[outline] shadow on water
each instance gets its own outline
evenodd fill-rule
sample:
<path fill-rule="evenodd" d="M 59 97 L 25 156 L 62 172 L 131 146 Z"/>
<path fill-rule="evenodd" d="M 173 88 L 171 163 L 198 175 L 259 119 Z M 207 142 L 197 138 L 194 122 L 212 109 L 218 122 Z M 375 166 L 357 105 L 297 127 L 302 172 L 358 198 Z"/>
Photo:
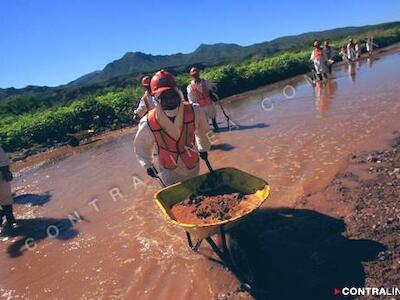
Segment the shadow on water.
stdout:
<path fill-rule="evenodd" d="M 230 235 L 230 246 L 233 258 L 241 275 L 245 277 L 252 287 L 251 294 L 256 299 L 335 299 L 333 288 L 354 287 L 363 287 L 365 283 L 365 274 L 361 262 L 374 260 L 379 252 L 385 250 L 385 246 L 372 240 L 355 240 L 346 238 L 342 234 L 345 230 L 345 223 L 341 220 L 310 210 L 302 209 L 270 209 L 257 212 L 244 223 L 231 230 Z"/>
<path fill-rule="evenodd" d="M 269 127 L 269 125 L 264 123 L 259 123 L 251 125 L 236 125 L 232 123 L 231 125 L 230 123 L 230 127 L 220 127 L 218 131 L 218 133 L 221 132 L 238 131 L 256 129 L 260 129 Z"/>
<path fill-rule="evenodd" d="M 5 230 L 4 228 L 0 235 L 3 237 L 11 237 L 9 238 L 19 237 L 16 241 L 9 245 L 7 251 L 9 256 L 15 258 L 23 255 L 23 252 L 28 251 L 27 245 L 32 246 L 47 238 L 54 238 L 60 240 L 68 240 L 78 236 L 78 231 L 73 228 L 73 224 L 70 219 L 66 218 L 61 219 L 51 218 L 37 218 L 33 219 L 18 219 L 18 228 Z"/>
<path fill-rule="evenodd" d="M 225 151 L 230 151 L 234 149 L 235 147 L 233 145 L 226 143 L 222 143 L 220 144 L 215 144 L 211 146 L 210 151 L 218 150 Z"/>
<path fill-rule="evenodd" d="M 80 146 L 90 145 L 91 144 L 96 143 L 102 140 L 101 138 L 97 138 L 95 139 L 91 139 L 87 141 L 80 144 Z"/>
<path fill-rule="evenodd" d="M 42 206 L 51 200 L 52 195 L 48 192 L 44 192 L 46 193 L 38 194 L 27 194 L 19 195 L 13 198 L 15 204 L 19 204 L 23 205 L 26 204 L 30 204 L 33 206 Z"/>

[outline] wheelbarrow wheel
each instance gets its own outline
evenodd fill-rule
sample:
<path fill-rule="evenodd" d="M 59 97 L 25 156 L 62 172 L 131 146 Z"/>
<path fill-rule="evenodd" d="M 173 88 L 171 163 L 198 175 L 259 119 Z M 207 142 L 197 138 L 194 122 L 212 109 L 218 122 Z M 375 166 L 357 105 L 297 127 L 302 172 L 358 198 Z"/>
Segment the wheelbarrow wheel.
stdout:
<path fill-rule="evenodd" d="M 77 137 L 71 136 L 68 141 L 68 145 L 72 146 L 70 147 L 75 147 L 79 146 L 80 142 L 79 139 L 75 138 Z"/>

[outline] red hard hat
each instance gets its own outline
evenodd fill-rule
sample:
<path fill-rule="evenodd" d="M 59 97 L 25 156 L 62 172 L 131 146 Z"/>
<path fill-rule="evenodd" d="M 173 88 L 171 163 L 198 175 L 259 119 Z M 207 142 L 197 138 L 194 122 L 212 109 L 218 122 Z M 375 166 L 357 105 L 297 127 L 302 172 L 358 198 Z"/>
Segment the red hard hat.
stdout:
<path fill-rule="evenodd" d="M 198 73 L 198 71 L 196 67 L 192 67 L 190 70 L 190 75 L 193 77 L 197 75 Z"/>
<path fill-rule="evenodd" d="M 150 86 L 151 77 L 149 76 L 144 76 L 141 81 L 142 85 L 146 87 Z"/>
<path fill-rule="evenodd" d="M 151 85 L 151 91 L 153 95 L 155 94 L 159 94 L 163 92 L 168 90 L 173 89 L 176 87 L 176 82 L 174 76 L 168 72 L 164 70 L 160 70 L 152 77 L 150 85 Z"/>

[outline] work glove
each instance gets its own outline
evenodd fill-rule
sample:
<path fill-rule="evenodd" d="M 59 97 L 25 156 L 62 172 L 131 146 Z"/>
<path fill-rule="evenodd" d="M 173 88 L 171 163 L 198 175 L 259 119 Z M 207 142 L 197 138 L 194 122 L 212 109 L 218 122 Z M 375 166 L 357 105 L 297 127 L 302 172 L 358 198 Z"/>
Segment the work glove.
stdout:
<path fill-rule="evenodd" d="M 139 123 L 140 119 L 140 117 L 138 115 L 134 114 L 133 119 L 133 124 L 135 125 Z"/>
<path fill-rule="evenodd" d="M 208 152 L 199 152 L 199 155 L 201 159 L 206 160 L 208 159 Z"/>
<path fill-rule="evenodd" d="M 10 171 L 8 166 L 5 166 L 0 168 L 1 172 L 2 179 L 7 182 L 11 182 L 13 179 L 13 175 L 11 171 Z"/>
<path fill-rule="evenodd" d="M 148 176 L 155 178 L 159 177 L 158 176 L 158 173 L 156 169 L 153 167 L 149 168 L 146 169 Z"/>

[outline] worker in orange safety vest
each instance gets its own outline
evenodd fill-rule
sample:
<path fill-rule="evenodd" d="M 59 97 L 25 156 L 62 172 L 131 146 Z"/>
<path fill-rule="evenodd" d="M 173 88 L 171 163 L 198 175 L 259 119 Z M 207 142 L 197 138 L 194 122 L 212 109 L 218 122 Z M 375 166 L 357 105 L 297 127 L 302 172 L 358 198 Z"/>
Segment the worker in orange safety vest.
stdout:
<path fill-rule="evenodd" d="M 212 98 L 210 96 L 210 92 L 216 92 L 216 88 L 214 84 L 210 81 L 205 79 L 200 79 L 200 73 L 198 69 L 193 66 L 190 71 L 190 75 L 194 78 L 191 82 L 187 87 L 188 101 L 193 105 L 197 105 L 201 107 L 205 111 L 207 118 L 211 119 L 215 131 L 218 131 L 219 129 L 216 119 L 216 109 L 213 102 Z"/>
<path fill-rule="evenodd" d="M 327 74 L 328 70 L 327 65 L 327 61 L 322 48 L 321 49 L 320 42 L 316 39 L 313 43 L 313 50 L 309 59 L 313 62 L 315 71 L 317 75 L 317 80 L 323 80 L 323 78 L 327 78 Z"/>
<path fill-rule="evenodd" d="M 207 159 L 207 152 L 210 148 L 210 141 L 207 135 L 209 131 L 207 119 L 204 110 L 197 106 L 193 106 L 182 99 L 182 94 L 178 89 L 174 78 L 168 71 L 162 70 L 154 75 L 151 81 L 151 91 L 154 98 L 157 103 L 156 107 L 140 120 L 139 127 L 134 140 L 134 150 L 140 165 L 146 169 L 149 176 L 154 177 L 158 176 L 155 166 L 155 158 L 153 155 L 153 149 L 155 145 L 157 149 L 157 163 L 160 170 L 160 175 L 165 184 L 168 185 L 191 178 L 199 174 L 199 158 Z"/>

